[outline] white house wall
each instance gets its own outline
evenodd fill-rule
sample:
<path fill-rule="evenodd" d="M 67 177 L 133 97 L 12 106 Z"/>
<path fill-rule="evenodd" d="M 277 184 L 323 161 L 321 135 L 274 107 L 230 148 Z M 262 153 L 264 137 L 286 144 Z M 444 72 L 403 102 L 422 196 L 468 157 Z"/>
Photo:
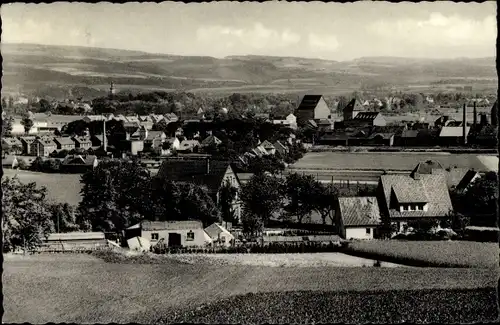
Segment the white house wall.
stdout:
<path fill-rule="evenodd" d="M 351 239 L 349 238 L 358 239 L 373 239 L 373 235 L 375 228 L 373 227 L 349 227 L 345 229 L 346 235 L 346 239 Z M 367 234 L 366 231 L 367 228 L 370 228 L 370 234 Z"/>
<path fill-rule="evenodd" d="M 326 102 L 322 97 L 314 109 L 314 119 L 328 119 L 328 118 L 331 114 L 330 110 Z"/>
<path fill-rule="evenodd" d="M 192 247 L 205 246 L 206 242 L 205 241 L 205 234 L 204 229 L 183 229 L 181 230 L 142 230 L 141 235 L 144 238 L 150 241 L 152 245 L 156 245 L 159 240 L 163 239 L 165 244 L 169 247 L 168 238 L 170 233 L 175 233 L 181 235 L 181 245 L 184 247 Z M 194 234 L 194 240 L 190 241 L 187 240 L 187 235 L 191 230 Z M 154 233 L 158 233 L 158 240 L 153 240 L 151 234 Z"/>

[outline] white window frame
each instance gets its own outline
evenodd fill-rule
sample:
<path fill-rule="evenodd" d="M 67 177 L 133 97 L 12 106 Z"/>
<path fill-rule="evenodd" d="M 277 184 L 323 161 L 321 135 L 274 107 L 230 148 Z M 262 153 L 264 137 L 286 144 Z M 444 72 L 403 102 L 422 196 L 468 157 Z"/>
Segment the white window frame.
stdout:
<path fill-rule="evenodd" d="M 159 240 L 159 233 L 151 233 L 151 240 Z"/>

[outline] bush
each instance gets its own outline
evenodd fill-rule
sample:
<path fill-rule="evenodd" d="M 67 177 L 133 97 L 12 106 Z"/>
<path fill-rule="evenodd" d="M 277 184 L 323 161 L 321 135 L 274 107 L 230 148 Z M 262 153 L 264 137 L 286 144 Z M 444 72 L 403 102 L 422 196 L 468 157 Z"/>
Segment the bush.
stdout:
<path fill-rule="evenodd" d="M 498 228 L 480 227 L 474 227 L 470 226 L 472 227 L 467 227 L 465 230 L 465 237 L 466 239 L 471 241 L 486 242 L 499 242 L 500 231 Z"/>

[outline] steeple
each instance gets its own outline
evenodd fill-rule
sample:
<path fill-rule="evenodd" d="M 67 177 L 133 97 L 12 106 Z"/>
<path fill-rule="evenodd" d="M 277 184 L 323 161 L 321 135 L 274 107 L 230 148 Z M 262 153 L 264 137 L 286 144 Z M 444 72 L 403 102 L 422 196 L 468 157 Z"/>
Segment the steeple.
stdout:
<path fill-rule="evenodd" d="M 113 81 L 111 81 L 110 86 L 109 93 L 109 97 L 111 97 L 115 95 L 115 90 Z"/>

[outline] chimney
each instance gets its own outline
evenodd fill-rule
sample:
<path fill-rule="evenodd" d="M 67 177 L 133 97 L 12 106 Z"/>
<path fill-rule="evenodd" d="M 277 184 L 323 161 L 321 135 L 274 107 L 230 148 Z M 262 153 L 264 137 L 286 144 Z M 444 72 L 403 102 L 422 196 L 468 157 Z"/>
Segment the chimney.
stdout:
<path fill-rule="evenodd" d="M 106 128 L 106 122 L 104 119 L 103 124 L 103 148 L 106 153 L 107 151 L 107 145 Z"/>
<path fill-rule="evenodd" d="M 463 120 L 462 124 L 463 134 L 463 144 L 466 145 L 467 143 L 467 133 L 466 131 L 467 125 L 466 110 L 467 112 L 466 105 L 468 104 L 464 103 L 463 108 Z"/>
<path fill-rule="evenodd" d="M 473 106 L 473 124 L 474 128 L 476 127 L 477 123 L 477 114 L 476 105 L 476 101 L 474 101 Z"/>
<path fill-rule="evenodd" d="M 206 163 L 206 174 L 210 174 L 210 158 L 207 158 Z"/>

